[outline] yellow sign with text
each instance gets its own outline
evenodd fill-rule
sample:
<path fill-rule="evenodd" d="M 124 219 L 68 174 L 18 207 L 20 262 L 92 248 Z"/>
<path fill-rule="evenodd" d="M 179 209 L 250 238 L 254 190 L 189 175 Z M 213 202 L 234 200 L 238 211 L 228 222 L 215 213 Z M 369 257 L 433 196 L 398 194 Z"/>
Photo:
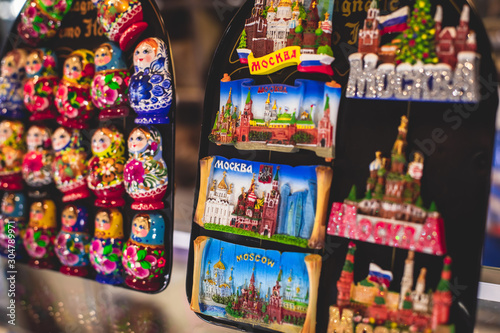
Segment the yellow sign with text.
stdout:
<path fill-rule="evenodd" d="M 281 69 L 285 67 L 296 65 L 300 63 L 300 46 L 290 46 L 258 58 L 254 58 L 253 53 L 250 53 L 248 57 L 248 62 L 250 74 L 255 75 L 266 75 L 272 73 Z"/>

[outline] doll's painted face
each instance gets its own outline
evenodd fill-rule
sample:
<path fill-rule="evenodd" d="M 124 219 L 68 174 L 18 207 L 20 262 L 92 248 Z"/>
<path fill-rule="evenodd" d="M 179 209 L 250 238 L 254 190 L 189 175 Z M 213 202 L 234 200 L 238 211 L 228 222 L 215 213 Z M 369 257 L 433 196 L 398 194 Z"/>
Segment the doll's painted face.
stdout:
<path fill-rule="evenodd" d="M 10 77 L 11 76 L 17 71 L 17 68 L 15 58 L 13 54 L 8 54 L 2 59 L 1 64 L 1 72 L 2 76 L 6 77 Z"/>
<path fill-rule="evenodd" d="M 95 222 L 95 228 L 99 230 L 109 230 L 111 226 L 110 221 L 110 217 L 107 212 L 101 211 L 96 215 Z"/>
<path fill-rule="evenodd" d="M 142 238 L 142 237 L 146 237 L 149 231 L 150 227 L 150 224 L 149 219 L 143 216 L 138 216 L 133 220 L 132 227 L 132 233 L 136 236 Z"/>
<path fill-rule="evenodd" d="M 2 202 L 1 209 L 4 214 L 11 214 L 14 212 L 15 208 L 15 206 L 14 195 L 8 195 Z"/>
<path fill-rule="evenodd" d="M 112 57 L 112 53 L 109 47 L 105 46 L 102 46 L 96 50 L 94 59 L 95 65 L 99 66 L 103 66 L 107 64 L 111 61 Z"/>
<path fill-rule="evenodd" d="M 82 75 L 82 63 L 80 57 L 79 57 L 75 55 L 67 59 L 64 64 L 64 68 L 63 72 L 64 76 L 70 79 L 75 79 L 75 80 L 81 77 Z"/>
<path fill-rule="evenodd" d="M 147 143 L 147 139 L 145 134 L 141 130 L 137 129 L 130 134 L 128 142 L 128 148 L 130 153 L 133 153 L 141 151 L 146 147 Z"/>
<path fill-rule="evenodd" d="M 44 141 L 47 140 L 47 137 L 40 128 L 36 126 L 32 126 L 27 132 L 26 141 L 29 149 L 31 150 L 41 146 L 43 146 Z"/>
<path fill-rule="evenodd" d="M 63 210 L 62 217 L 62 219 L 61 220 L 63 225 L 67 227 L 71 227 L 74 226 L 77 220 L 77 212 L 75 208 L 71 206 L 69 206 Z"/>
<path fill-rule="evenodd" d="M 104 151 L 109 148 L 111 144 L 111 140 L 110 139 L 103 131 L 99 130 L 97 131 L 96 131 L 92 138 L 92 151 L 95 153 L 100 153 Z"/>
<path fill-rule="evenodd" d="M 0 144 L 3 144 L 13 133 L 13 131 L 11 127 L 9 122 L 4 122 L 0 123 Z"/>
<path fill-rule="evenodd" d="M 31 52 L 27 58 L 26 65 L 25 69 L 28 75 L 34 75 L 40 71 L 42 67 L 42 63 L 43 59 L 40 56 L 38 52 Z"/>
<path fill-rule="evenodd" d="M 136 49 L 134 53 L 133 59 L 134 65 L 143 68 L 149 67 L 149 66 L 154 59 L 155 55 L 155 51 L 152 46 L 148 44 L 143 42 Z"/>
<path fill-rule="evenodd" d="M 36 202 L 31 206 L 30 213 L 30 224 L 33 224 L 42 220 L 44 215 L 44 211 L 42 202 Z"/>
<path fill-rule="evenodd" d="M 64 128 L 60 127 L 54 133 L 52 137 L 52 142 L 54 150 L 58 151 L 64 148 L 69 142 L 71 138 L 70 135 Z"/>

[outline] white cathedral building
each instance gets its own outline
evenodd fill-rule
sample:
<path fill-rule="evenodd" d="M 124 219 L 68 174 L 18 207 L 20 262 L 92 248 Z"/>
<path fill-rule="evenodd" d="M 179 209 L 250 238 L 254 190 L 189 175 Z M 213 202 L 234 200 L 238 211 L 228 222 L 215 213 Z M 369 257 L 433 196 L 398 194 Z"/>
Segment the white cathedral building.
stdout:
<path fill-rule="evenodd" d="M 289 29 L 297 26 L 300 12 L 298 4 L 292 9 L 292 4 L 291 0 L 280 0 L 276 7 L 274 3 L 271 2 L 267 15 L 267 39 L 274 41 L 274 52 L 287 46 L 287 38 L 289 33 Z"/>
<path fill-rule="evenodd" d="M 214 180 L 209 192 L 208 198 L 206 202 L 205 212 L 203 218 L 203 223 L 211 223 L 221 225 L 229 226 L 231 218 L 231 215 L 234 209 L 232 194 L 233 184 L 227 185 L 225 178 L 227 173 L 224 170 L 222 179 L 218 185 L 216 180 Z"/>
<path fill-rule="evenodd" d="M 414 291 L 412 291 L 413 283 L 414 259 L 414 252 L 409 250 L 408 256 L 405 262 L 405 266 L 401 284 L 400 300 L 399 305 L 399 309 L 402 309 L 405 295 L 409 292 L 413 303 L 413 310 L 419 312 L 428 312 L 430 303 L 430 295 L 425 292 L 425 284 L 426 268 L 421 268 L 421 270 Z"/>
<path fill-rule="evenodd" d="M 222 254 L 223 248 L 221 248 L 220 256 L 219 260 L 213 267 L 212 273 L 210 270 L 210 261 L 208 261 L 207 266 L 207 270 L 204 278 L 202 282 L 202 290 L 201 297 L 207 300 L 212 300 L 213 296 L 216 295 L 222 297 L 227 297 L 233 295 L 233 278 L 232 273 L 233 269 L 231 266 L 231 270 L 230 277 L 226 283 L 225 276 L 225 272 L 226 268 L 222 261 Z"/>

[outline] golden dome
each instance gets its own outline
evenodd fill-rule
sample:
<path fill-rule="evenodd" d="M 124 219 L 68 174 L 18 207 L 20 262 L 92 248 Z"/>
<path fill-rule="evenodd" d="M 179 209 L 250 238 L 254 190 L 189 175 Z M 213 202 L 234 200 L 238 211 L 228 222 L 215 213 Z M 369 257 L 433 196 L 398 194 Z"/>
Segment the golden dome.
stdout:
<path fill-rule="evenodd" d="M 299 3 L 297 0 L 295 6 L 293 9 L 293 11 L 298 12 L 300 11 Z"/>
<path fill-rule="evenodd" d="M 228 188 L 228 187 L 225 181 L 226 171 L 223 172 L 223 177 L 221 181 L 219 182 L 218 189 L 225 190 L 229 189 Z"/>
<path fill-rule="evenodd" d="M 268 97 L 265 103 L 268 104 L 270 104 L 270 93 L 268 93 Z"/>
<path fill-rule="evenodd" d="M 214 265 L 214 269 L 216 268 L 221 270 L 225 270 L 226 269 L 224 264 L 220 261 L 219 261 Z"/>
<path fill-rule="evenodd" d="M 292 3 L 291 0 L 281 0 L 279 4 L 279 7 L 292 7 Z"/>
<path fill-rule="evenodd" d="M 272 108 L 274 110 L 278 109 L 277 108 L 276 101 L 275 99 L 274 104 Z"/>

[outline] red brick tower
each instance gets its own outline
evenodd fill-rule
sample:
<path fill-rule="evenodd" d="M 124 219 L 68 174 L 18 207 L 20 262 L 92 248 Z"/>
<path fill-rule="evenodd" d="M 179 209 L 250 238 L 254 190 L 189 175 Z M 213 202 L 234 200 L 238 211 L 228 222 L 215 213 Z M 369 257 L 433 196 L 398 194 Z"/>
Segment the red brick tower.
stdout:
<path fill-rule="evenodd" d="M 249 87 L 247 98 L 242 114 L 241 113 L 240 117 L 239 125 L 236 131 L 238 138 L 238 142 L 244 142 L 249 140 L 248 138 L 250 130 L 250 122 L 253 118 L 252 108 L 253 102 L 251 98 L 251 92 Z"/>
<path fill-rule="evenodd" d="M 267 21 L 262 15 L 264 8 L 264 4 L 263 0 L 255 0 L 255 4 L 252 10 L 252 16 L 245 21 L 245 29 L 247 36 L 247 47 L 252 50 L 255 57 L 260 57 L 266 54 L 267 26 Z"/>
<path fill-rule="evenodd" d="M 447 324 L 449 317 L 449 309 L 452 303 L 452 297 L 450 289 L 451 267 L 452 260 L 448 255 L 444 260 L 444 266 L 442 271 L 441 278 L 436 290 L 433 295 L 432 327 L 434 331 L 440 325 Z"/>
<path fill-rule="evenodd" d="M 351 295 L 351 291 L 353 284 L 354 255 L 356 248 L 355 243 L 351 242 L 350 241 L 347 253 L 344 266 L 340 278 L 337 282 L 337 306 L 342 307 L 347 307 L 350 303 Z"/>
<path fill-rule="evenodd" d="M 456 53 L 466 50 L 466 42 L 468 37 L 469 31 L 469 26 L 470 8 L 466 5 L 464 5 L 462 11 L 460 19 L 459 24 L 456 29 L 455 49 Z"/>
<path fill-rule="evenodd" d="M 262 219 L 259 232 L 262 236 L 267 230 L 267 234 L 269 238 L 275 233 L 278 214 L 279 205 L 280 201 L 279 180 L 279 165 L 272 183 L 272 190 L 266 196 L 265 202 L 263 208 Z"/>
<path fill-rule="evenodd" d="M 378 26 L 378 19 L 379 11 L 376 0 L 372 0 L 370 7 L 367 14 L 367 18 L 365 19 L 363 29 L 360 29 L 358 37 L 358 52 L 365 53 L 373 53 L 377 54 L 380 41 L 380 34 Z"/>
<path fill-rule="evenodd" d="M 323 147 L 331 147 L 332 145 L 333 128 L 330 119 L 329 97 L 327 93 L 325 103 L 324 114 L 322 118 L 318 124 L 318 146 Z"/>
<path fill-rule="evenodd" d="M 269 316 L 269 321 L 273 321 L 279 324 L 283 323 L 282 322 L 282 298 L 280 294 L 281 285 L 280 287 L 282 272 L 281 268 L 275 286 L 273 286 L 272 293 L 270 297 L 268 306 L 267 307 L 267 313 Z"/>
<path fill-rule="evenodd" d="M 314 54 L 317 48 L 316 41 L 317 37 L 315 33 L 317 26 L 318 28 L 319 17 L 318 13 L 317 4 L 315 0 L 313 0 L 310 5 L 308 14 L 307 15 L 307 24 L 303 34 L 303 38 L 302 53 L 309 53 Z"/>

